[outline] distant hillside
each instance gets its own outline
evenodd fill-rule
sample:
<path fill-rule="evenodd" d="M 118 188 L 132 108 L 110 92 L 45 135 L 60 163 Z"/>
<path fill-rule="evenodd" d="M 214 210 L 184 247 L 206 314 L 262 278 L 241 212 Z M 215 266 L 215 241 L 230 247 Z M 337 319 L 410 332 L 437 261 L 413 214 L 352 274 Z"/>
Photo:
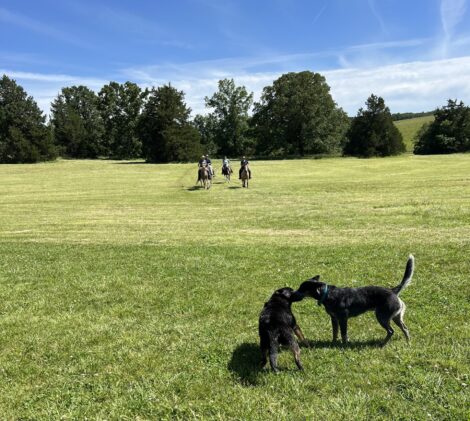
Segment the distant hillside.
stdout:
<path fill-rule="evenodd" d="M 427 111 L 429 112 L 410 113 L 412 112 L 406 113 L 396 113 L 392 114 L 392 120 L 397 121 L 408 119 L 413 119 L 419 117 L 431 116 L 435 112 L 431 111 Z"/>
<path fill-rule="evenodd" d="M 434 117 L 432 114 L 424 116 L 396 121 L 394 123 L 401 133 L 402 134 L 407 151 L 412 152 L 413 150 L 413 139 L 416 134 L 423 125 L 424 124 L 433 121 Z"/>

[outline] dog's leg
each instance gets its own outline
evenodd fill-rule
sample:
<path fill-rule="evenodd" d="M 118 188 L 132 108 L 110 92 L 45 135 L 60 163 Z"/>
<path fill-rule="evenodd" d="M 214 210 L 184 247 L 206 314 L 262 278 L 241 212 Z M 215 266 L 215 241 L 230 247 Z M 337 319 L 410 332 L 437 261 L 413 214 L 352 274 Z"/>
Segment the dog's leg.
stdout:
<path fill-rule="evenodd" d="M 343 317 L 339 319 L 339 323 L 341 332 L 341 336 L 343 344 L 345 344 L 349 342 L 349 340 L 347 330 L 347 317 Z"/>
<path fill-rule="evenodd" d="M 301 342 L 302 342 L 306 345 L 308 345 L 308 343 L 304 335 L 299 326 L 295 326 L 294 330 L 293 328 L 295 334 Z"/>
<path fill-rule="evenodd" d="M 279 372 L 279 370 L 277 366 L 277 358 L 278 354 L 277 345 L 276 343 L 271 342 L 269 350 L 269 357 L 271 368 L 274 372 Z"/>
<path fill-rule="evenodd" d="M 401 312 L 399 315 L 393 318 L 393 320 L 402 331 L 408 343 L 409 343 L 410 339 L 409 331 L 403 321 L 403 316 Z"/>
<path fill-rule="evenodd" d="M 293 337 L 292 340 L 290 344 L 290 348 L 292 351 L 294 356 L 295 362 L 299 370 L 303 370 L 303 367 L 301 363 L 300 356 L 300 349 L 296 341 L 295 341 Z"/>
<path fill-rule="evenodd" d="M 391 320 L 389 315 L 383 315 L 376 311 L 376 316 L 378 321 L 383 328 L 387 331 L 387 335 L 382 344 L 382 348 L 383 347 L 388 343 L 392 336 L 393 336 L 394 332 L 393 328 L 389 325 Z"/>
<path fill-rule="evenodd" d="M 402 331 L 408 343 L 409 343 L 410 339 L 409 331 L 405 324 L 403 320 L 406 307 L 403 301 L 401 299 L 400 301 L 401 309 L 399 314 L 392 318 L 396 325 L 397 324 Z"/>
<path fill-rule="evenodd" d="M 265 366 L 267 362 L 267 357 L 269 350 L 270 349 L 265 348 L 263 349 L 261 349 L 261 368 L 262 370 Z"/>
<path fill-rule="evenodd" d="M 337 342 L 338 339 L 339 323 L 337 318 L 331 316 L 332 329 L 333 333 L 333 342 Z"/>
<path fill-rule="evenodd" d="M 260 334 L 260 342 L 261 360 L 260 365 L 261 369 L 263 369 L 267 363 L 267 359 L 270 347 L 270 339 L 268 335 L 264 334 Z"/>

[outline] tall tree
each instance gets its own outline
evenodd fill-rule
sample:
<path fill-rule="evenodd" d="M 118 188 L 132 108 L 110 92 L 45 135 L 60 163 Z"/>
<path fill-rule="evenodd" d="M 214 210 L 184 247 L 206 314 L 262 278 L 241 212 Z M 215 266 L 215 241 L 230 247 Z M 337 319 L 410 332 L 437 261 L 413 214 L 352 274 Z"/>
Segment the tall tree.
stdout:
<path fill-rule="evenodd" d="M 61 153 L 66 156 L 76 158 L 96 158 L 101 155 L 107 155 L 108 151 L 105 146 L 103 139 L 104 129 L 103 122 L 98 107 L 98 98 L 96 94 L 88 88 L 84 86 L 73 86 L 64 88 L 51 105 L 53 131 L 55 140 L 61 149 Z"/>
<path fill-rule="evenodd" d="M 142 152 L 142 146 L 137 131 L 138 122 L 147 91 L 142 92 L 139 86 L 134 83 L 128 82 L 121 84 L 115 82 L 111 82 L 107 85 L 103 86 L 99 93 L 99 108 L 104 124 L 105 131 L 104 136 L 104 142 L 108 149 L 111 156 L 118 159 L 123 159 L 140 157 Z"/>
<path fill-rule="evenodd" d="M 463 102 L 458 103 L 453 100 L 448 100 L 447 105 L 434 111 L 434 121 L 422 127 L 417 136 L 414 149 L 414 154 L 445 154 L 459 152 L 466 152 L 470 151 L 470 107 L 465 106 Z"/>
<path fill-rule="evenodd" d="M 224 79 L 219 81 L 218 86 L 218 91 L 213 94 L 212 97 L 205 97 L 206 107 L 213 108 L 213 112 L 209 115 L 212 120 L 214 133 L 213 137 L 218 149 L 218 154 L 230 156 L 246 154 L 252 146 L 252 141 L 249 136 L 248 113 L 253 103 L 253 94 L 248 92 L 244 86 L 236 86 L 233 79 Z"/>
<path fill-rule="evenodd" d="M 139 131 L 142 142 L 144 158 L 149 162 L 191 161 L 197 159 L 201 151 L 199 132 L 189 122 L 190 109 L 186 105 L 184 101 L 184 93 L 176 89 L 169 84 L 156 88 L 151 89 L 142 113 L 139 124 Z"/>
<path fill-rule="evenodd" d="M 366 109 L 360 108 L 357 115 L 352 121 L 347 135 L 348 139 L 343 152 L 347 155 L 363 157 L 381 156 L 381 157 L 399 154 L 405 151 L 405 145 L 401 134 L 394 124 L 392 118 L 389 108 L 385 106 L 383 98 L 376 96 L 372 94 L 366 101 Z"/>
<path fill-rule="evenodd" d="M 333 153 L 340 151 L 344 140 L 344 136 L 348 126 L 348 118 L 342 109 L 337 107 L 330 94 L 330 89 L 322 75 L 308 71 L 296 73 L 292 72 L 283 75 L 272 83 L 274 84 L 264 88 L 260 102 L 255 104 L 252 122 L 254 132 L 257 139 L 257 153 L 273 156 L 278 156 Z"/>
<path fill-rule="evenodd" d="M 56 155 L 56 151 L 53 144 L 50 130 L 45 123 L 45 117 L 32 97 L 28 96 L 22 87 L 17 85 L 15 81 L 4 75 L 0 80 L 0 163 L 30 163 L 55 159 Z"/>
<path fill-rule="evenodd" d="M 213 114 L 203 115 L 199 114 L 194 117 L 193 123 L 200 135 L 200 139 L 202 148 L 204 153 L 211 155 L 216 155 L 218 151 L 218 147 L 216 141 L 217 122 L 216 118 Z"/>

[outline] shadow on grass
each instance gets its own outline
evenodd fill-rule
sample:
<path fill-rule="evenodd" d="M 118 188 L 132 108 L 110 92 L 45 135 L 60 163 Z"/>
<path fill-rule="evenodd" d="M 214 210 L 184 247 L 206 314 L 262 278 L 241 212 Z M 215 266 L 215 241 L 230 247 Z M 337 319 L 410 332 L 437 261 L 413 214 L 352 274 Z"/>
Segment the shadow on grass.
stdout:
<path fill-rule="evenodd" d="M 154 164 L 155 166 L 155 163 L 148 162 L 144 161 L 126 161 L 122 162 L 117 162 L 114 164 L 119 165 L 150 165 Z"/>
<path fill-rule="evenodd" d="M 227 188 L 232 189 L 240 189 L 243 187 L 239 186 L 230 186 Z"/>
<path fill-rule="evenodd" d="M 261 357 L 259 344 L 251 343 L 244 343 L 238 345 L 233 351 L 231 360 L 228 364 L 228 369 L 232 372 L 234 376 L 242 385 L 251 386 L 258 384 L 258 377 L 262 370 L 260 362 L 261 362 Z"/>
<path fill-rule="evenodd" d="M 302 348 L 317 348 L 344 349 L 355 349 L 374 348 L 381 347 L 383 343 L 383 340 L 375 339 L 376 340 L 358 341 L 354 341 L 344 344 L 339 341 L 335 342 L 329 341 L 317 341 L 307 340 L 308 345 L 301 343 L 298 345 Z"/>
<path fill-rule="evenodd" d="M 199 185 L 195 185 L 195 186 L 190 187 L 185 190 L 189 191 L 193 191 L 204 190 L 204 187 Z"/>

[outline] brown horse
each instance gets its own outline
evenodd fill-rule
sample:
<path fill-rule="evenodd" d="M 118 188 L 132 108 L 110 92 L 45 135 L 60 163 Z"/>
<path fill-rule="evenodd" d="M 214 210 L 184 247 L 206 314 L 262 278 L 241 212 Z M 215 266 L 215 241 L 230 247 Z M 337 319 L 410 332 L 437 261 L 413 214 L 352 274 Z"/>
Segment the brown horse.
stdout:
<path fill-rule="evenodd" d="M 230 178 L 233 171 L 230 166 L 225 166 L 225 164 L 222 168 L 222 173 L 224 176 L 226 181 L 230 182 Z"/>
<path fill-rule="evenodd" d="M 205 189 L 209 189 L 211 186 L 211 182 L 209 173 L 209 169 L 205 166 L 204 167 L 200 167 L 198 171 L 198 181 L 202 187 L 203 185 Z"/>
<path fill-rule="evenodd" d="M 241 173 L 242 187 L 247 188 L 248 188 L 249 180 L 249 176 L 248 165 L 243 165 Z"/>

